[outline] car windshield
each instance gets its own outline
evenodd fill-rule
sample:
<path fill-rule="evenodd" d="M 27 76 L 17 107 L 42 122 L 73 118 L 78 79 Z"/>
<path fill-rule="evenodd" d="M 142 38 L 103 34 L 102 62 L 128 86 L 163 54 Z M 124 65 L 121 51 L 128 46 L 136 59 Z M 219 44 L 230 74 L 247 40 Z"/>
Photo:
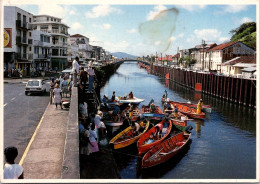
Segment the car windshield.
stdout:
<path fill-rule="evenodd" d="M 39 86 L 39 81 L 29 81 L 28 84 L 28 86 Z"/>

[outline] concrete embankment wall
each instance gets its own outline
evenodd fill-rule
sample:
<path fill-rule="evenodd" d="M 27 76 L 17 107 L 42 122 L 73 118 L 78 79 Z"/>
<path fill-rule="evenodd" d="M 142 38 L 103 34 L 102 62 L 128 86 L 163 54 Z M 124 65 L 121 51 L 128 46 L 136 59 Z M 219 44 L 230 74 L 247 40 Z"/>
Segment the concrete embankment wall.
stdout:
<path fill-rule="evenodd" d="M 233 102 L 245 105 L 246 106 L 256 107 L 256 80 L 237 78 L 222 76 L 218 76 L 214 74 L 207 74 L 199 73 L 191 71 L 186 71 L 179 69 L 171 68 L 162 66 L 158 66 L 152 65 L 151 70 L 152 74 L 159 75 L 165 77 L 169 73 L 169 79 L 184 86 L 194 89 L 196 83 L 202 83 L 202 92 L 208 94 Z"/>

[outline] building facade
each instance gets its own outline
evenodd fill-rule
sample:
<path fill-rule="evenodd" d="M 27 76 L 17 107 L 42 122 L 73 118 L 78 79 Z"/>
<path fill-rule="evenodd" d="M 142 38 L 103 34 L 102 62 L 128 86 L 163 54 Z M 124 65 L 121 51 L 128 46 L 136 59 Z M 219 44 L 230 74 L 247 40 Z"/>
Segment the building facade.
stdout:
<path fill-rule="evenodd" d="M 5 6 L 4 9 L 4 67 L 8 70 L 16 68 L 21 70 L 24 76 L 30 75 L 30 71 L 33 59 L 32 54 L 29 54 L 30 51 L 32 51 L 32 39 L 29 39 L 30 36 L 29 33 L 32 28 L 31 24 L 33 20 L 33 16 L 32 14 L 14 6 Z"/>
<path fill-rule="evenodd" d="M 68 40 L 69 36 L 68 32 L 69 26 L 63 23 L 62 22 L 60 18 L 55 17 L 47 15 L 36 15 L 38 16 L 33 16 L 33 28 L 34 30 L 38 30 L 51 35 L 50 40 L 51 49 L 50 62 L 50 67 L 53 69 L 57 68 L 59 69 L 63 69 L 67 67 L 68 63 Z"/>

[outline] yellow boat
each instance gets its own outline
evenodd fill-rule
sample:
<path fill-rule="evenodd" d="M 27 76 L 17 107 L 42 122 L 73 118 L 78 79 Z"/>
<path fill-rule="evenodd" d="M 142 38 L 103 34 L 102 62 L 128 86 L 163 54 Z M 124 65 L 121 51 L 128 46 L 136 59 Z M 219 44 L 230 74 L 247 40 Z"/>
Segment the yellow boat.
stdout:
<path fill-rule="evenodd" d="M 133 131 L 131 126 L 130 126 L 118 134 L 112 139 L 110 140 L 110 144 L 112 144 L 114 145 L 114 149 L 118 149 L 123 148 L 132 144 L 138 140 L 148 129 L 149 127 L 150 121 L 146 120 L 143 121 L 139 123 L 139 124 L 143 123 L 145 128 L 143 132 L 136 136 L 134 136 Z"/>

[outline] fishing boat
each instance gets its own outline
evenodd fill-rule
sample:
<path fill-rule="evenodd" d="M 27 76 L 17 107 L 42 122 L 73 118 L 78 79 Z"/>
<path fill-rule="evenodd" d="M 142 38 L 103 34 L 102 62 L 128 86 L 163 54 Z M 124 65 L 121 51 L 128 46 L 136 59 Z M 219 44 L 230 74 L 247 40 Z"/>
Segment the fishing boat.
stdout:
<path fill-rule="evenodd" d="M 129 119 L 132 121 L 137 121 L 140 116 L 140 109 L 139 111 L 138 107 L 134 107 L 133 110 L 133 114 L 131 118 Z M 130 107 L 127 107 L 122 111 L 121 116 L 124 117 L 129 117 L 129 113 Z"/>
<path fill-rule="evenodd" d="M 186 134 L 183 132 L 180 133 L 169 138 L 162 142 L 162 143 L 152 147 L 144 156 L 142 159 L 142 168 L 147 168 L 155 166 L 163 163 L 167 161 L 175 156 L 188 145 L 188 142 L 190 139 L 191 134 Z"/>
<path fill-rule="evenodd" d="M 141 114 L 147 118 L 150 119 L 160 119 L 164 117 L 165 116 L 163 112 L 160 108 L 159 106 L 155 106 L 155 110 L 154 111 L 149 107 L 151 106 L 147 106 L 143 105 L 141 109 Z"/>
<path fill-rule="evenodd" d="M 164 119 L 159 123 L 157 124 L 141 136 L 137 143 L 138 151 L 139 155 L 141 155 L 145 153 L 154 146 L 160 144 L 170 133 L 172 128 L 172 124 L 170 120 L 169 122 Z M 160 130 L 162 130 L 162 134 L 159 136 L 154 136 L 152 139 L 151 136 L 152 135 L 156 134 L 157 129 L 161 129 L 158 127 L 164 127 Z M 159 128 L 156 128 L 157 127 Z"/>
<path fill-rule="evenodd" d="M 205 113 L 201 112 L 200 114 L 197 114 L 197 111 L 194 109 L 184 105 L 180 105 L 176 104 L 177 108 L 178 108 L 178 112 L 182 113 L 188 116 L 189 117 L 196 119 L 205 119 Z M 172 103 L 172 105 L 175 105 L 175 103 Z"/>
<path fill-rule="evenodd" d="M 170 103 L 178 105 L 176 104 L 180 105 L 184 105 L 187 106 L 191 108 L 197 109 L 197 104 L 194 104 L 190 102 L 184 102 L 170 101 Z M 205 112 L 211 113 L 212 110 L 210 105 L 203 105 L 202 107 L 202 111 Z"/>
<path fill-rule="evenodd" d="M 185 129 L 187 125 L 187 121 L 180 120 L 174 119 L 170 119 L 171 123 L 180 130 L 183 131 L 185 131 Z"/>
<path fill-rule="evenodd" d="M 137 105 L 144 101 L 144 99 L 142 99 L 134 97 L 130 99 L 131 98 L 120 97 L 116 97 L 116 101 L 119 103 L 125 103 L 129 104 L 129 103 Z"/>
<path fill-rule="evenodd" d="M 145 120 L 140 122 L 140 126 L 142 123 L 144 128 L 143 132 L 136 136 L 133 134 L 133 130 L 131 126 L 130 126 L 122 131 L 118 134 L 112 139 L 111 138 L 110 144 L 112 144 L 114 145 L 114 149 L 118 149 L 126 147 L 132 144 L 138 140 L 148 129 L 150 124 L 150 121 Z"/>

